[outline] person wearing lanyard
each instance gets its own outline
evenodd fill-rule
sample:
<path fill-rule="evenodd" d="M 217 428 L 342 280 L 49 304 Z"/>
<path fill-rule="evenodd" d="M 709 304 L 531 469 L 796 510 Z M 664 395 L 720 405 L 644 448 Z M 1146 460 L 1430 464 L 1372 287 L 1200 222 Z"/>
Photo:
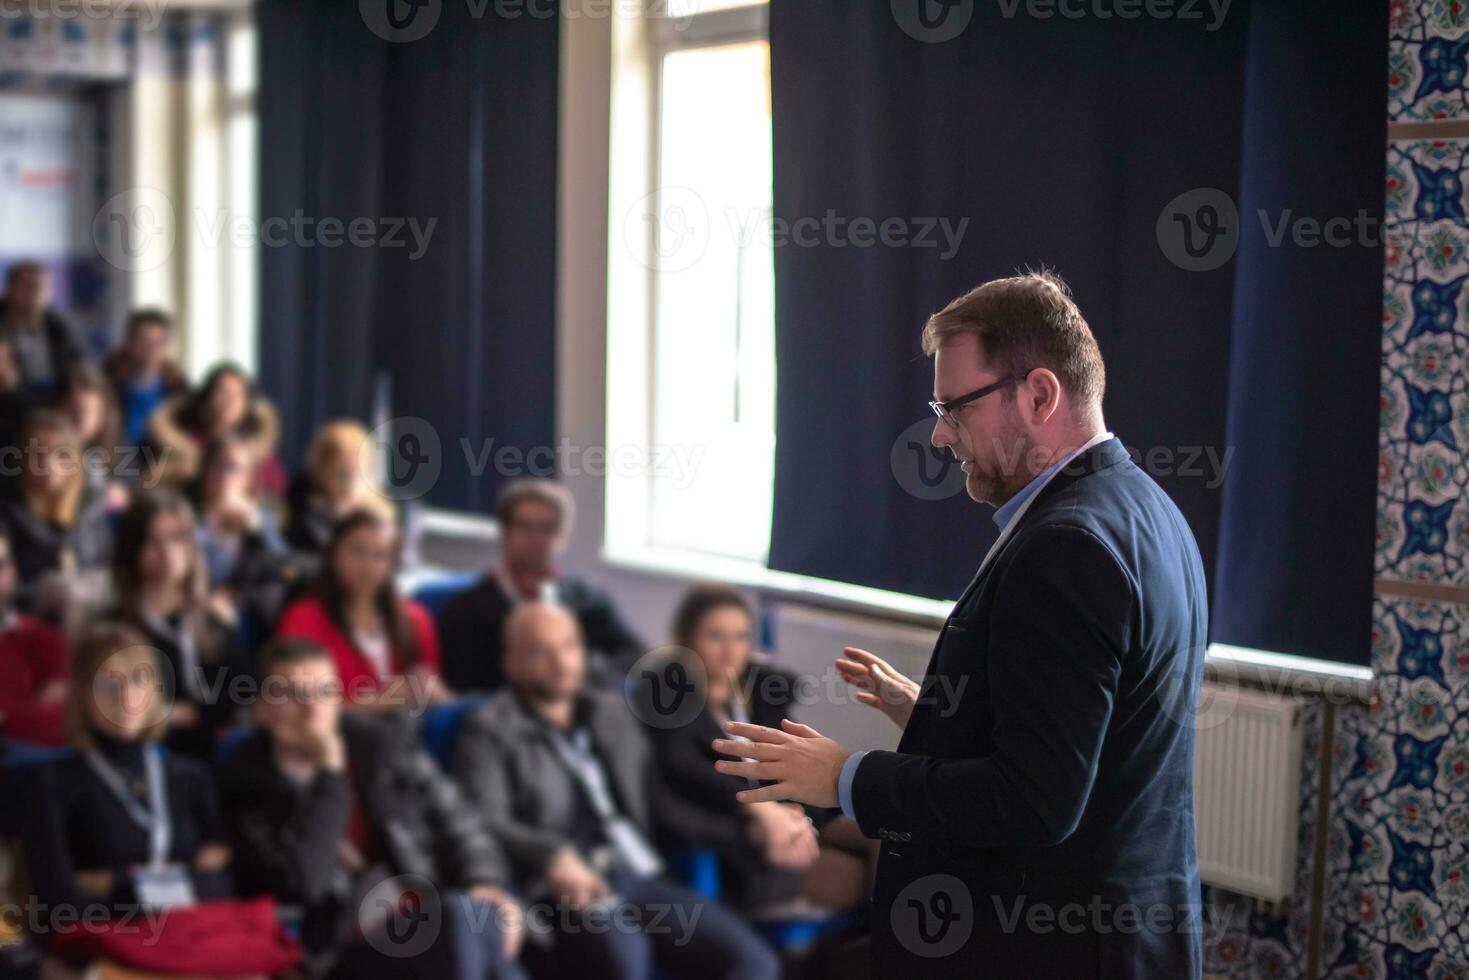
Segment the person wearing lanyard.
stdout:
<path fill-rule="evenodd" d="M 551 935 L 550 975 L 644 980 L 656 967 L 671 975 L 687 978 L 773 978 L 779 975 L 779 960 L 761 938 L 728 909 L 668 880 L 652 842 L 654 816 L 664 820 L 681 803 L 667 792 L 657 774 L 649 745 L 621 695 L 586 686 L 586 653 L 574 615 L 564 608 L 530 601 L 516 607 L 506 624 L 505 676 L 509 685 L 467 720 L 457 742 L 454 771 L 496 837 L 504 843 L 531 904 L 528 925 L 532 935 Z"/>
<path fill-rule="evenodd" d="M 164 752 L 158 744 L 167 708 L 159 661 L 140 633 L 122 623 L 96 625 L 77 647 L 67 711 L 72 743 L 78 753 L 24 770 L 26 807 L 20 838 L 38 902 L 45 908 L 66 910 L 106 905 L 112 918 L 121 919 L 140 907 L 164 909 L 232 895 L 228 867 L 230 850 L 209 774 L 199 763 Z M 52 922 L 44 913 L 32 921 Z"/>
<path fill-rule="evenodd" d="M 881 710 L 905 731 L 896 751 L 852 752 L 804 725 L 732 725 L 714 747 L 727 755 L 756 761 L 719 761 L 718 771 L 772 782 L 739 795 L 746 801 L 785 799 L 841 808 L 882 845 L 874 893 L 874 952 L 880 976 L 918 970 L 930 976 L 1033 975 L 1039 963 L 1048 976 L 1198 977 L 1202 971 L 1201 904 L 1192 807 L 1193 712 L 1202 678 L 1209 608 L 1199 548 L 1180 512 L 1107 429 L 1101 412 L 1105 373 L 1099 348 L 1063 280 L 1042 271 L 985 283 L 932 316 L 923 330 L 923 349 L 934 357 L 933 443 L 959 459 L 970 498 L 998 506 L 999 536 L 945 622 L 922 685 L 902 676 L 876 654 L 848 647 L 837 666 L 866 703 Z M 1023 915 L 1036 906 L 1060 927 L 1043 930 Z"/>

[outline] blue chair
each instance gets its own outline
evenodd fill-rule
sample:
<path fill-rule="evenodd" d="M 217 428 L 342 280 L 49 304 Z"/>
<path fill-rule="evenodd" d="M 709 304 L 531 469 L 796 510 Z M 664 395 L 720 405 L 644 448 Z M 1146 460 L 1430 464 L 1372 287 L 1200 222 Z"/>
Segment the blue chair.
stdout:
<path fill-rule="evenodd" d="M 411 597 L 426 608 L 433 617 L 437 620 L 452 597 L 470 587 L 478 578 L 480 573 L 476 571 L 453 571 L 437 575 L 418 585 L 412 590 Z"/>
<path fill-rule="evenodd" d="M 220 736 L 215 749 L 214 765 L 218 766 L 226 761 L 229 755 L 247 740 L 256 730 L 253 724 L 246 722 L 233 727 Z"/>
<path fill-rule="evenodd" d="M 808 917 L 763 920 L 753 923 L 756 929 L 776 951 L 784 955 L 797 954 L 810 948 L 823 939 L 859 927 L 865 919 L 860 911 L 837 911 Z M 711 849 L 674 848 L 663 852 L 669 875 L 709 900 L 716 901 L 721 897 L 722 886 L 718 855 Z"/>
<path fill-rule="evenodd" d="M 489 695 L 472 695 L 459 698 L 447 703 L 432 707 L 425 715 L 420 731 L 420 738 L 425 749 L 446 772 L 452 767 L 455 746 L 460 729 L 465 719 L 488 700 Z"/>

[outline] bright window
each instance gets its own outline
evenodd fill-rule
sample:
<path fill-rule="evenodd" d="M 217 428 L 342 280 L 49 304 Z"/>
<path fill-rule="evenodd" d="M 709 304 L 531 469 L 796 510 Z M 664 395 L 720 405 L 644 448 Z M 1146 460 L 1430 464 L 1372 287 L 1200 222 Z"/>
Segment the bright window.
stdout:
<path fill-rule="evenodd" d="M 614 181 L 625 175 L 644 192 L 622 215 L 614 214 L 614 234 L 639 260 L 625 269 L 611 268 L 614 284 L 636 278 L 645 288 L 622 304 L 622 319 L 642 319 L 642 330 L 613 326 L 609 338 L 609 433 L 614 443 L 641 436 L 651 450 L 642 471 L 630 478 L 613 475 L 608 495 L 608 542 L 622 550 L 648 548 L 696 553 L 764 564 L 769 549 L 775 433 L 774 273 L 770 231 L 772 201 L 769 54 L 760 11 L 725 11 L 656 26 L 644 60 L 652 152 L 640 166 L 614 172 Z"/>

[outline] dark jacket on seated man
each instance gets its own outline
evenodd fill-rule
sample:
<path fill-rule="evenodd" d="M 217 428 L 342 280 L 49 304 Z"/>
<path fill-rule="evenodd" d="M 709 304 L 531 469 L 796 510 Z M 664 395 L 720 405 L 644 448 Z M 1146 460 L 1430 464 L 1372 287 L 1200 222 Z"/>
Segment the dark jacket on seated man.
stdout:
<path fill-rule="evenodd" d="M 504 624 L 517 601 L 502 583 L 500 571 L 492 571 L 448 602 L 438 619 L 442 654 L 442 672 L 447 687 L 457 692 L 492 692 L 505 684 L 501 666 Z M 573 577 L 555 582 L 555 601 L 572 612 L 578 619 L 594 675 L 615 674 L 620 680 L 620 670 L 606 669 L 609 664 L 627 665 L 645 650 L 640 640 L 625 623 L 607 596 Z"/>
<path fill-rule="evenodd" d="M 346 773 L 322 770 L 308 786 L 293 781 L 275 766 L 266 734 L 258 731 L 229 753 L 220 765 L 221 796 L 230 822 L 235 852 L 235 873 L 241 894 L 269 893 L 285 904 L 301 906 L 305 914 L 306 945 L 313 950 L 348 941 L 357 925 L 358 902 L 372 885 L 393 875 L 418 875 L 442 890 L 506 882 L 509 876 L 507 857 L 456 788 L 419 747 L 414 732 L 400 719 L 343 715 L 340 722 L 346 746 Z M 354 871 L 343 858 L 344 845 L 351 845 L 363 858 L 363 868 Z"/>
<path fill-rule="evenodd" d="M 104 568 L 111 554 L 112 532 L 107 513 L 105 496 L 90 485 L 84 487 L 71 522 L 64 525 L 48 521 L 32 510 L 19 487 L 13 483 L 0 488 L 0 521 L 10 533 L 13 555 L 21 581 L 32 587 L 40 577 L 50 572 L 70 573 Z"/>
<path fill-rule="evenodd" d="M 713 739 L 725 737 L 722 724 L 731 719 L 778 729 L 783 719 L 791 718 L 803 686 L 815 684 L 815 678 L 803 678 L 767 662 L 751 659 L 739 684 L 745 699 L 739 706 L 706 705 L 686 723 L 669 716 L 667 725 L 658 719 L 679 708 L 678 701 L 660 701 L 663 693 L 641 677 L 632 677 L 637 715 L 645 721 L 654 747 L 656 764 L 671 789 L 688 807 L 673 812 L 664 827 L 666 840 L 678 846 L 716 849 L 728 878 L 728 900 L 742 909 L 754 909 L 795 897 L 799 889 L 800 873 L 767 864 L 760 847 L 751 840 L 746 806 L 735 799 L 736 792 L 752 787 L 749 779 L 716 771 L 713 764 L 724 757 L 712 749 Z M 813 810 L 809 814 L 818 823 L 839 811 Z M 688 676 L 702 676 L 689 667 L 685 672 Z M 658 663 L 648 667 L 662 677 Z"/>

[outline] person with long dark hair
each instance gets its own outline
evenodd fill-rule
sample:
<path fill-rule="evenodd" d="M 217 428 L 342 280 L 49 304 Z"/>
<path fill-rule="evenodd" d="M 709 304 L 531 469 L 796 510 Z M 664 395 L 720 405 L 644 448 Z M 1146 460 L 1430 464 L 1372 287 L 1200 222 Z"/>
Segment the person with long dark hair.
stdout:
<path fill-rule="evenodd" d="M 379 711 L 421 707 L 448 696 L 439 676 L 439 644 L 432 616 L 420 604 L 400 596 L 394 578 L 398 557 L 397 527 L 375 510 L 352 511 L 336 523 L 323 559 L 319 580 L 312 592 L 288 606 L 277 629 L 280 636 L 309 638 L 329 651 L 335 663 L 350 707 Z"/>
<path fill-rule="evenodd" d="M 78 364 L 68 371 L 63 388 L 56 402 L 55 408 L 68 417 L 76 429 L 82 452 L 85 476 L 92 491 L 105 497 L 109 511 L 116 512 L 126 507 L 130 494 L 124 479 L 136 484 L 142 475 L 139 456 L 135 454 L 119 454 L 120 421 L 114 388 L 100 369 L 90 364 Z"/>
<path fill-rule="evenodd" d="M 214 368 L 196 390 L 170 398 L 154 412 L 149 423 L 149 435 L 159 455 L 156 466 L 158 479 L 181 488 L 198 476 L 204 446 L 212 438 L 231 433 L 241 436 L 254 446 L 257 458 L 258 484 L 263 491 L 278 497 L 286 491 L 285 472 L 276 451 L 279 434 L 278 416 L 274 408 L 243 369 L 233 364 L 223 364 Z"/>
<path fill-rule="evenodd" d="M 141 631 L 149 643 L 158 648 L 172 674 L 177 696 L 167 719 L 169 747 L 199 758 L 210 758 L 220 733 L 236 721 L 241 712 L 230 700 L 232 680 L 250 673 L 227 612 L 209 601 L 206 573 L 197 543 L 193 510 L 184 498 L 168 489 L 142 493 L 119 520 L 113 570 L 117 616 Z"/>

